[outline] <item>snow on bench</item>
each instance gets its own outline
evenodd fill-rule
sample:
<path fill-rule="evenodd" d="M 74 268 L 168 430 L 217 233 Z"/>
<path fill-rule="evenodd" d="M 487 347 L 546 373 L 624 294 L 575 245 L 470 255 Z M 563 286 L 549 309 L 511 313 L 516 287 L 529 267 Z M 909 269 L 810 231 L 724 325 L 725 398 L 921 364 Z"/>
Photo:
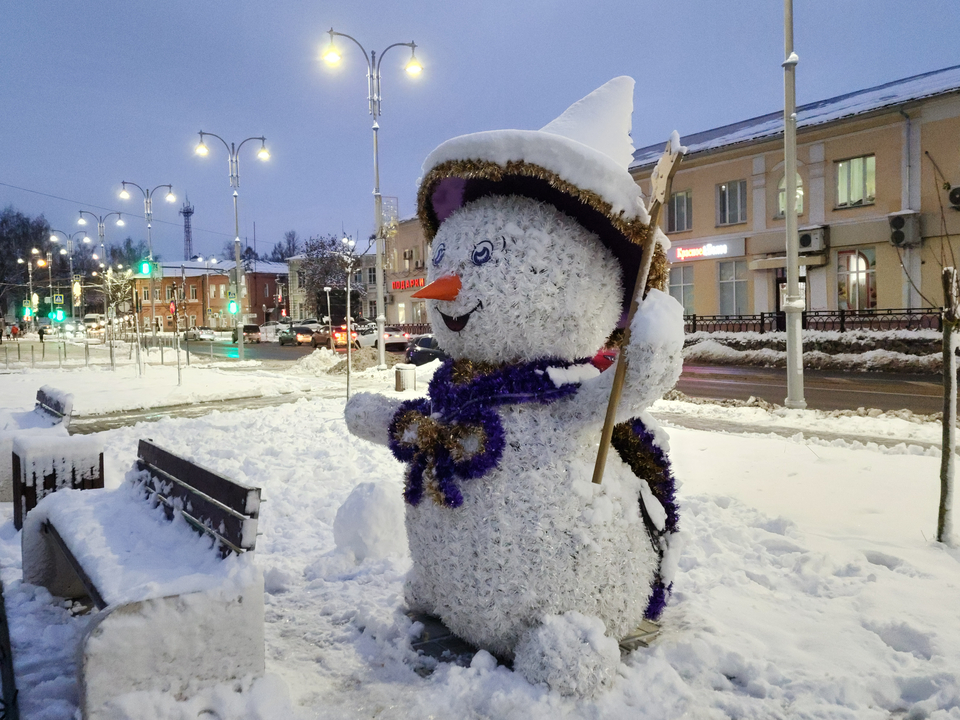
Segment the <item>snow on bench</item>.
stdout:
<path fill-rule="evenodd" d="M 25 519 L 22 540 L 24 582 L 45 586 L 55 596 L 88 599 L 93 608 L 91 620 L 80 641 L 80 706 L 84 720 L 108 717 L 110 699 L 134 691 L 157 690 L 188 698 L 204 687 L 264 672 L 263 577 L 250 552 L 255 544 L 261 490 L 238 484 L 141 439 L 137 464 L 128 472 L 124 483 L 117 490 L 62 490 L 43 498 Z"/>
<path fill-rule="evenodd" d="M 12 444 L 15 437 L 38 435 L 50 437 L 68 437 L 67 429 L 73 407 L 73 395 L 48 386 L 42 386 L 37 392 L 34 410 L 20 412 L 0 411 L 0 502 L 13 502 Z"/>

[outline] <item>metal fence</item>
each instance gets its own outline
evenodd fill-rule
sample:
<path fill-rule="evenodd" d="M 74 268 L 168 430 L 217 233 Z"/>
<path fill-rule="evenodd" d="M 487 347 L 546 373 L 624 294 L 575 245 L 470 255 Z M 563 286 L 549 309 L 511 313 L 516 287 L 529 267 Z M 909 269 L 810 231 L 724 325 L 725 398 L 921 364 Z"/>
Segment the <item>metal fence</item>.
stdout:
<path fill-rule="evenodd" d="M 836 331 L 842 332 L 858 330 L 880 331 L 893 330 L 912 330 L 929 329 L 942 331 L 942 308 L 928 309 L 834 310 L 805 311 L 801 313 L 801 325 L 803 330 Z M 685 332 L 782 332 L 786 330 L 786 314 L 782 312 L 762 313 L 754 315 L 684 315 Z"/>

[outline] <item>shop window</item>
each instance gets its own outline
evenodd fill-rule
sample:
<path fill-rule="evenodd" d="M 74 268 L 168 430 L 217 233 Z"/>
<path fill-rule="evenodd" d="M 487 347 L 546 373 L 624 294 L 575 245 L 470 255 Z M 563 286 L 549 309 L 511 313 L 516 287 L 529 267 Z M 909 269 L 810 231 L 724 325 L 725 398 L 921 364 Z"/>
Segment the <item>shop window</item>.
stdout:
<path fill-rule="evenodd" d="M 412 309 L 412 315 L 411 322 L 416 323 L 424 323 L 428 322 L 426 314 L 426 309 L 425 302 L 421 301 L 415 301 L 411 303 Z"/>
<path fill-rule="evenodd" d="M 747 261 L 722 261 L 718 263 L 719 279 L 719 314 L 724 315 L 743 315 L 747 313 Z"/>
<path fill-rule="evenodd" d="M 686 190 L 681 192 L 673 193 L 669 201 L 667 219 L 667 233 L 687 231 L 692 229 L 692 190 Z"/>
<path fill-rule="evenodd" d="M 875 251 L 871 248 L 838 252 L 838 309 L 853 310 L 863 310 L 876 308 L 877 303 L 876 298 Z"/>
<path fill-rule="evenodd" d="M 786 181 L 785 174 L 781 179 L 778 186 L 778 206 L 777 217 L 782 217 L 785 215 L 786 201 Z M 801 177 L 798 172 L 796 176 L 796 214 L 800 216 L 803 212 L 803 186 Z"/>
<path fill-rule="evenodd" d="M 836 185 L 837 207 L 854 207 L 875 202 L 876 183 L 875 156 L 870 155 L 836 162 Z"/>
<path fill-rule="evenodd" d="M 717 225 L 729 225 L 747 222 L 746 180 L 738 180 L 720 184 L 716 186 L 717 204 Z"/>
<path fill-rule="evenodd" d="M 682 304 L 683 308 L 684 314 L 694 314 L 694 265 L 673 265 L 669 271 L 669 294 Z"/>
<path fill-rule="evenodd" d="M 404 324 L 408 321 L 406 319 L 405 304 L 403 303 L 397 303 L 398 319 L 398 324 Z"/>

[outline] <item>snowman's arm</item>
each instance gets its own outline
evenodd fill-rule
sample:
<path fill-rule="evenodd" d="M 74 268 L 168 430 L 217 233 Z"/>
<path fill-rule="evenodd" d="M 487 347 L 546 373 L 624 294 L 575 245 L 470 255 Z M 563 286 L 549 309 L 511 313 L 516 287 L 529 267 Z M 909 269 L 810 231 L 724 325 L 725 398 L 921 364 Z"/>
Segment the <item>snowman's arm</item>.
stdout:
<path fill-rule="evenodd" d="M 387 445 L 389 440 L 388 433 L 389 426 L 401 402 L 376 393 L 358 393 L 348 400 L 345 410 L 345 417 L 348 429 L 353 434 L 364 439 L 378 444 Z"/>
<path fill-rule="evenodd" d="M 673 297 L 653 288 L 648 293 L 635 316 L 631 328 L 631 340 L 625 351 L 628 368 L 617 413 L 618 422 L 637 416 L 676 384 L 682 368 L 683 328 L 683 309 Z M 603 421 L 610 395 L 615 368 L 610 368 L 597 377 L 583 383 L 575 398 L 579 413 L 585 421 Z"/>

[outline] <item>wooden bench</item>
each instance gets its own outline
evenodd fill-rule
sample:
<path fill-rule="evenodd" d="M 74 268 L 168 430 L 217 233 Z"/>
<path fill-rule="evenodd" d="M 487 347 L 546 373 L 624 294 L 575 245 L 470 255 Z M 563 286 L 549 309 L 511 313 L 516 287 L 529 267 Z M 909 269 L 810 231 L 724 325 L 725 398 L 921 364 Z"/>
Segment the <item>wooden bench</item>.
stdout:
<path fill-rule="evenodd" d="M 121 487 L 114 490 L 61 491 L 45 497 L 25 519 L 23 537 L 23 582 L 45 586 L 53 595 L 79 600 L 94 614 L 79 643 L 80 707 L 84 720 L 105 717 L 110 699 L 133 691 L 160 690 L 185 698 L 204 687 L 264 672 L 263 577 L 250 552 L 255 549 L 261 490 L 238 483 L 178 456 L 146 440 L 140 440 L 137 459 Z"/>
<path fill-rule="evenodd" d="M 35 406 L 32 411 L 16 412 L 0 412 L 0 502 L 13 502 L 13 472 L 12 447 L 14 438 L 26 435 L 41 435 L 66 438 L 73 405 L 73 395 L 48 386 L 43 386 L 37 392 Z"/>

